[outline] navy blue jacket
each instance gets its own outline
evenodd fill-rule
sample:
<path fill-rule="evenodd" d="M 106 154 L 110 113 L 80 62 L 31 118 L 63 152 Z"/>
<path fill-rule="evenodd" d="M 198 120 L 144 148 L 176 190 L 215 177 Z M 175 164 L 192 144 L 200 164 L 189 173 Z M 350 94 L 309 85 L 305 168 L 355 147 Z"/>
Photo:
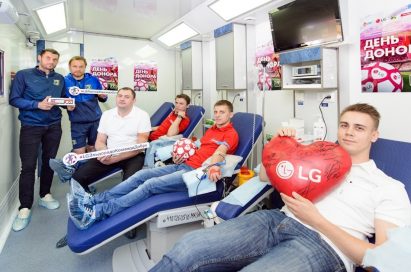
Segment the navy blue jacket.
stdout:
<path fill-rule="evenodd" d="M 85 73 L 84 77 L 79 82 L 74 78 L 70 72 L 65 78 L 66 96 L 70 97 L 75 98 L 75 102 L 76 106 L 73 111 L 68 111 L 69 118 L 72 123 L 84 123 L 93 122 L 99 120 L 102 114 L 102 112 L 99 106 L 98 101 L 104 102 L 108 99 L 100 99 L 97 95 L 93 94 L 80 94 L 76 96 L 72 96 L 69 92 L 69 88 L 75 86 L 79 87 L 81 89 L 103 89 L 97 77 L 95 77 L 89 73 Z"/>
<path fill-rule="evenodd" d="M 19 119 L 23 125 L 42 126 L 46 126 L 58 123 L 61 121 L 62 114 L 59 106 L 55 106 L 48 110 L 42 110 L 38 108 L 38 104 L 48 96 L 55 97 L 65 97 L 64 78 L 63 76 L 53 71 L 51 71 L 48 75 L 36 67 L 34 68 L 25 69 L 17 72 L 13 81 L 9 101 L 10 105 L 20 109 Z"/>

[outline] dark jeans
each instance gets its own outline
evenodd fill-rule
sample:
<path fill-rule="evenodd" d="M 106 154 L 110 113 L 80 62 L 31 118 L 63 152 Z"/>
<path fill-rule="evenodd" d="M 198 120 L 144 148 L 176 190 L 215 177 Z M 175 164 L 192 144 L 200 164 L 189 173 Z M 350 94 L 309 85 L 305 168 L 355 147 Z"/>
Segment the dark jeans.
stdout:
<path fill-rule="evenodd" d="M 82 185 L 84 189 L 88 190 L 88 186 L 109 173 L 113 170 L 120 167 L 123 171 L 123 175 L 122 180 L 126 180 L 127 178 L 131 176 L 142 168 L 144 164 L 144 153 L 141 153 L 136 156 L 110 165 L 106 165 L 101 163 L 96 159 L 91 159 L 89 160 L 77 170 L 75 172 L 71 177 Z"/>
<path fill-rule="evenodd" d="M 49 162 L 50 158 L 55 158 L 58 150 L 62 133 L 61 124 L 60 123 L 48 126 L 34 126 L 22 125 L 20 132 L 20 140 L 19 144 L 21 163 L 22 165 L 19 182 L 19 195 L 20 205 L 19 209 L 26 208 L 31 209 L 33 203 L 34 195 L 35 173 L 40 143 L 42 147 L 42 160 L 40 174 L 40 197 L 43 197 L 50 192 L 54 172 L 49 166 Z"/>

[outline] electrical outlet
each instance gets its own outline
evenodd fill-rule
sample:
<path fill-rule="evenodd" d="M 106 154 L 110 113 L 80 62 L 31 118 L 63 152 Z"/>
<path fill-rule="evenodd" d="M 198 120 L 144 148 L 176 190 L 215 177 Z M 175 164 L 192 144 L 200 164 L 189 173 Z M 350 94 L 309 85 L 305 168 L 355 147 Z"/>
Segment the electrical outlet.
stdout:
<path fill-rule="evenodd" d="M 245 95 L 244 94 L 240 94 L 239 97 L 239 101 L 241 102 L 245 101 Z"/>
<path fill-rule="evenodd" d="M 336 101 L 336 95 L 337 95 L 335 91 L 332 91 L 334 92 L 330 92 L 328 95 L 332 98 L 328 99 L 325 100 L 330 103 L 335 103 Z"/>

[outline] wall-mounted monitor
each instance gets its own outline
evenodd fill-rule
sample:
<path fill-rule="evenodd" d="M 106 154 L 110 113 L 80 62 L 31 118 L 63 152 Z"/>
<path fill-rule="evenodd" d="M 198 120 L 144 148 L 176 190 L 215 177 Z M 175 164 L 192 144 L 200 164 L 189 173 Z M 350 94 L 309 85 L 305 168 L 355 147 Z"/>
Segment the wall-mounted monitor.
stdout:
<path fill-rule="evenodd" d="M 308 46 L 313 46 L 328 43 L 339 42 L 343 41 L 343 35 L 339 4 L 338 0 L 296 0 L 269 13 L 269 17 L 270 21 L 274 47 L 275 52 L 279 52 L 292 49 Z"/>

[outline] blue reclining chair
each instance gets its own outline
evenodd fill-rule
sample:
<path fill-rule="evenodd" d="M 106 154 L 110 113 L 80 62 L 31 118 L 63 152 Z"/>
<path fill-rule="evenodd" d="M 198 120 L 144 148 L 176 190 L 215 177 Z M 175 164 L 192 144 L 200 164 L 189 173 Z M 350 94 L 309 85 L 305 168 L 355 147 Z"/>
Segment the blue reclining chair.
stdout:
<path fill-rule="evenodd" d="M 193 133 L 196 127 L 200 124 L 203 117 L 205 111 L 203 107 L 194 105 L 190 105 L 187 110 L 187 114 L 190 118 L 190 122 L 188 126 L 182 134 L 182 137 L 190 138 Z M 164 102 L 156 112 L 152 115 L 150 119 L 152 127 L 159 126 L 163 121 L 171 112 L 174 108 L 174 104 L 170 102 Z M 121 168 L 117 168 L 104 175 L 95 177 L 91 184 L 92 185 L 112 177 L 122 172 Z"/>
<path fill-rule="evenodd" d="M 379 169 L 380 169 L 389 176 L 404 183 L 410 199 L 411 199 L 411 169 L 410 165 L 411 159 L 411 143 L 385 139 L 379 138 L 372 146 L 370 156 L 375 162 Z"/>
<path fill-rule="evenodd" d="M 170 102 L 164 102 L 153 114 L 150 118 L 151 124 L 152 127 L 159 126 L 164 119 L 169 115 L 174 108 L 174 104 Z"/>
<path fill-rule="evenodd" d="M 67 231 L 68 245 L 73 252 L 80 254 L 85 254 L 90 252 L 128 231 L 147 222 L 147 241 L 141 240 L 119 248 L 115 253 L 113 259 L 113 267 L 120 265 L 140 265 L 149 268 L 168 250 L 181 235 L 191 230 L 201 228 L 204 221 L 202 211 L 208 210 L 211 203 L 220 200 L 223 194 L 224 182 L 217 182 L 217 191 L 190 198 L 186 192 L 175 192 L 156 195 L 149 198 L 140 203 L 102 221 L 96 223 L 86 230 L 78 230 L 69 218 Z M 243 160 L 237 165 L 237 171 L 252 152 L 253 146 L 261 134 L 262 130 L 262 116 L 248 113 L 236 113 L 232 120 L 233 125 L 239 135 L 240 141 L 235 155 L 243 156 Z M 132 261 L 136 254 L 140 256 L 141 261 Z M 130 267 L 127 271 L 134 271 Z M 255 129 L 252 128 L 255 123 Z"/>
<path fill-rule="evenodd" d="M 411 169 L 410 165 L 411 159 L 411 143 L 380 138 L 373 144 L 371 149 L 370 158 L 374 160 L 379 169 L 380 169 L 389 176 L 404 183 L 410 199 L 411 199 Z M 251 200 L 245 205 L 235 205 L 221 201 L 216 210 L 217 215 L 223 219 L 226 220 L 233 218 L 246 213 L 249 209 L 258 203 L 265 196 L 273 190 L 271 184 L 267 183 L 262 190 L 254 195 L 249 197 Z M 247 185 L 248 182 L 235 190 L 244 190 L 244 192 L 249 192 L 242 187 Z M 361 268 L 357 268 L 357 272 L 362 271 L 366 271 Z"/>
<path fill-rule="evenodd" d="M 194 105 L 190 105 L 187 109 L 186 113 L 190 119 L 190 123 L 186 129 L 181 135 L 185 138 L 190 138 L 197 127 L 199 125 L 200 125 L 204 115 L 205 111 L 205 109 L 201 106 Z"/>
<path fill-rule="evenodd" d="M 403 183 L 411 201 L 411 169 L 410 165 L 411 159 L 411 143 L 392 140 L 380 138 L 372 146 L 370 156 L 375 162 L 379 169 L 380 169 L 389 176 Z M 359 267 L 355 270 L 357 272 L 366 271 L 360 267 Z M 375 272 L 378 270 L 374 269 L 371 271 Z M 373 242 L 374 239 L 369 239 Z"/>

